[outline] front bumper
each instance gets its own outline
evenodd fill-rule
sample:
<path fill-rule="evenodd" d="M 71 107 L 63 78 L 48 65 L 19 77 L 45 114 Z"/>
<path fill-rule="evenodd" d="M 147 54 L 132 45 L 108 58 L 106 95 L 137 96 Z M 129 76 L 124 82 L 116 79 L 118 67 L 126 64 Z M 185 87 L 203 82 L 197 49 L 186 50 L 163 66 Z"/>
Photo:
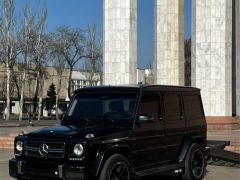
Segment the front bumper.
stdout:
<path fill-rule="evenodd" d="M 22 178 L 43 179 L 54 179 L 73 180 L 84 180 L 86 179 L 84 167 L 79 166 L 63 165 L 45 165 L 33 166 L 28 164 L 24 161 L 13 158 L 14 159 L 9 160 L 9 174 L 11 177 L 18 178 Z"/>

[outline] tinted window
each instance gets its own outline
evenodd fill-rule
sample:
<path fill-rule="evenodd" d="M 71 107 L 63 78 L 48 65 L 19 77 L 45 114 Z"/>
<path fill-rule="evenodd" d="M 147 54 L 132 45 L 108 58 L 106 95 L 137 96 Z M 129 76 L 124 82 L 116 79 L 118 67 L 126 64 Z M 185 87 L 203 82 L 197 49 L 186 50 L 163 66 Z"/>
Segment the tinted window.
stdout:
<path fill-rule="evenodd" d="M 144 91 L 142 95 L 140 106 L 139 113 L 139 115 L 149 115 L 153 116 L 156 120 L 158 118 L 159 114 L 160 107 L 159 106 L 159 100 L 160 98 L 158 93 L 153 91 Z"/>
<path fill-rule="evenodd" d="M 132 124 L 132 119 L 136 104 L 137 93 L 133 92 L 124 93 L 118 92 L 113 93 L 111 92 L 105 93 L 107 92 L 96 92 L 92 93 L 82 92 L 74 97 L 73 101 L 69 109 L 69 110 L 64 119 L 64 124 L 78 126 L 89 126 L 93 123 L 103 123 L 106 121 L 128 126 Z"/>
<path fill-rule="evenodd" d="M 177 94 L 165 94 L 164 97 L 164 105 L 165 113 L 165 117 L 167 121 L 173 121 L 180 120 L 181 112 L 180 100 L 180 96 Z"/>
<path fill-rule="evenodd" d="M 113 115 L 119 115 L 124 114 L 126 118 L 127 117 L 132 116 L 133 111 L 135 107 L 137 94 L 135 93 L 101 93 L 95 92 L 97 93 L 83 93 L 79 94 L 75 97 L 71 106 L 68 113 L 68 116 L 75 116 L 94 117 L 103 116 L 112 114 Z M 122 115 L 121 118 L 125 118 Z"/>
<path fill-rule="evenodd" d="M 201 100 L 199 96 L 197 95 L 184 95 L 184 100 L 185 114 L 187 118 L 195 118 L 202 117 L 203 115 L 202 107 L 201 104 Z"/>

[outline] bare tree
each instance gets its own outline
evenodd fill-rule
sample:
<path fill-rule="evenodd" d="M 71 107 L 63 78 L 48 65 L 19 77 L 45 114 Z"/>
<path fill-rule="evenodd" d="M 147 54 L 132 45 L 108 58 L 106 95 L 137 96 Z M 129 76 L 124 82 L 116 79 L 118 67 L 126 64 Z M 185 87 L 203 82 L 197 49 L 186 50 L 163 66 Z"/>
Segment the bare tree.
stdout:
<path fill-rule="evenodd" d="M 21 84 L 20 101 L 19 106 L 20 110 L 19 115 L 19 119 L 21 122 L 23 114 L 24 96 L 25 85 L 27 73 L 27 69 L 29 68 L 30 58 L 30 52 L 31 36 L 31 32 L 33 31 L 35 18 L 36 16 L 36 12 L 34 13 L 31 12 L 30 5 L 30 1 L 27 1 L 27 2 L 23 8 L 24 20 L 23 18 L 22 37 L 22 52 L 24 61 L 23 63 L 25 67 L 23 68 L 22 75 Z"/>
<path fill-rule="evenodd" d="M 36 91 L 39 91 L 41 89 L 39 83 L 43 83 L 44 79 L 40 76 L 44 73 L 40 73 L 42 72 L 42 66 L 45 66 L 43 62 L 41 62 L 46 60 L 43 57 L 43 52 L 46 48 L 43 47 L 43 45 L 42 38 L 46 19 L 47 11 L 44 5 L 40 12 L 38 7 L 37 9 L 31 10 L 31 5 L 30 0 L 28 0 L 26 4 L 24 5 L 23 10 L 23 22 L 22 29 L 19 40 L 21 43 L 22 47 L 22 51 L 21 56 L 22 54 L 23 59 L 21 63 L 23 67 L 20 72 L 21 72 L 22 76 L 21 80 L 20 103 L 20 107 L 19 120 L 22 120 L 23 115 L 24 101 L 25 84 L 28 80 L 32 79 L 34 74 L 37 80 L 37 84 Z M 33 69 L 32 73 L 29 72 Z M 34 109 L 35 111 L 33 112 L 36 112 L 36 108 Z"/>
<path fill-rule="evenodd" d="M 16 29 L 15 8 L 15 1 L 13 0 L 3 0 L 1 4 L 1 8 L 0 12 L 2 13 L 1 16 L 1 33 L 0 38 L 1 36 L 1 55 L 5 64 L 6 70 L 6 77 L 7 75 L 6 82 L 6 120 L 10 120 L 10 111 L 11 95 L 10 90 L 11 92 L 11 85 L 10 87 L 11 81 L 11 70 L 15 63 L 16 57 L 18 53 L 17 49 L 16 34 Z"/>
<path fill-rule="evenodd" d="M 58 58 L 57 59 L 57 60 L 54 67 L 55 67 L 55 68 L 57 72 L 57 80 L 56 95 L 56 104 L 55 108 L 56 116 L 56 120 L 59 120 L 59 110 L 58 112 L 59 106 L 59 98 L 60 90 L 62 85 L 63 73 L 66 66 L 66 62 L 60 57 Z"/>
<path fill-rule="evenodd" d="M 101 82 L 102 72 L 102 42 L 101 38 L 98 38 L 96 32 L 96 28 L 95 24 L 91 25 L 88 25 L 87 29 L 86 48 L 87 57 L 84 65 L 84 69 L 87 71 L 86 76 L 91 86 L 92 84 L 93 86 L 93 80 L 97 73 L 100 73 L 100 80 Z"/>
<path fill-rule="evenodd" d="M 62 84 L 63 74 L 64 70 L 66 67 L 66 61 L 64 57 L 61 52 L 61 48 L 59 48 L 60 46 L 58 41 L 54 35 L 51 39 L 51 56 L 53 59 L 53 65 L 57 73 L 57 77 L 56 94 L 56 103 L 55 108 L 56 116 L 56 120 L 59 120 L 59 111 L 58 113 L 59 105 L 59 95 Z"/>
<path fill-rule="evenodd" d="M 60 26 L 56 31 L 54 34 L 55 39 L 59 42 L 58 45 L 59 53 L 63 56 L 67 63 L 69 68 L 67 93 L 69 99 L 71 96 L 71 81 L 72 73 L 73 69 L 77 62 L 82 59 L 86 57 L 86 55 L 84 53 L 85 47 L 84 42 L 85 44 L 85 38 L 82 30 L 78 28 L 76 28 L 74 29 L 67 26 Z"/>
<path fill-rule="evenodd" d="M 49 50 L 48 49 L 49 40 L 48 39 L 49 37 L 45 34 L 44 33 L 45 23 L 46 21 L 47 11 L 46 7 L 43 7 L 41 14 L 37 23 L 36 29 L 34 34 L 36 38 L 34 38 L 35 40 L 32 44 L 32 51 L 33 61 L 35 65 L 36 78 L 37 84 L 35 93 L 34 98 L 35 101 L 37 100 L 37 95 L 39 100 L 38 105 L 38 120 L 40 120 L 42 112 L 43 94 L 43 88 L 44 82 L 46 75 L 47 58 Z M 34 109 L 34 115 L 36 111 L 36 102 L 35 102 Z"/>

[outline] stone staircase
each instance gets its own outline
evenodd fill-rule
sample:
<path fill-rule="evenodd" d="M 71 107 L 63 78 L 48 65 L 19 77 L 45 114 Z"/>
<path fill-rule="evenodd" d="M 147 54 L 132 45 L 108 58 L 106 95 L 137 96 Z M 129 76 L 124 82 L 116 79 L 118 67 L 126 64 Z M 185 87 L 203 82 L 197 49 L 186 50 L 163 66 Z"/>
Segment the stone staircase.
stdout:
<path fill-rule="evenodd" d="M 230 130 L 236 130 L 240 129 L 240 122 L 239 117 L 222 117 L 214 116 L 216 117 L 210 116 L 212 117 L 206 117 L 207 125 L 208 132 L 209 131 L 213 131 Z"/>
<path fill-rule="evenodd" d="M 10 133 L 8 136 L 0 137 L 0 150 L 13 150 L 14 148 L 14 140 L 15 136 L 19 135 L 16 133 Z"/>

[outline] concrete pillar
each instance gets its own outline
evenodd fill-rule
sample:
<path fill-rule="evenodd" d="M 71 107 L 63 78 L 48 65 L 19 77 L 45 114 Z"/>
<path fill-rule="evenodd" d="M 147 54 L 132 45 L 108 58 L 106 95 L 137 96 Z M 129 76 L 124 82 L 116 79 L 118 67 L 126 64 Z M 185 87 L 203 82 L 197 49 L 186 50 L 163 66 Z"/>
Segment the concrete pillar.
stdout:
<path fill-rule="evenodd" d="M 240 116 L 240 0 L 236 0 L 236 18 L 235 16 L 236 22 L 236 73 L 237 71 L 236 76 L 236 84 L 237 82 L 236 86 L 237 100 L 237 116 Z"/>
<path fill-rule="evenodd" d="M 112 84 L 110 85 L 129 84 L 137 84 L 137 21 L 137 0 L 103 0 L 103 10 L 104 16 L 103 18 L 104 22 L 104 26 L 103 34 L 104 32 L 103 43 L 104 47 L 103 47 L 104 69 L 103 67 L 104 76 L 103 81 L 105 85 Z"/>
<path fill-rule="evenodd" d="M 155 0 L 155 49 L 154 56 L 155 66 L 154 64 L 155 72 L 155 83 L 159 84 L 176 85 L 184 85 L 184 31 L 183 33 L 184 27 L 184 0 Z"/>
<path fill-rule="evenodd" d="M 207 116 L 232 116 L 232 0 L 193 0 L 192 3 L 193 7 L 192 30 L 192 85 L 201 89 L 201 90 L 205 112 Z"/>

